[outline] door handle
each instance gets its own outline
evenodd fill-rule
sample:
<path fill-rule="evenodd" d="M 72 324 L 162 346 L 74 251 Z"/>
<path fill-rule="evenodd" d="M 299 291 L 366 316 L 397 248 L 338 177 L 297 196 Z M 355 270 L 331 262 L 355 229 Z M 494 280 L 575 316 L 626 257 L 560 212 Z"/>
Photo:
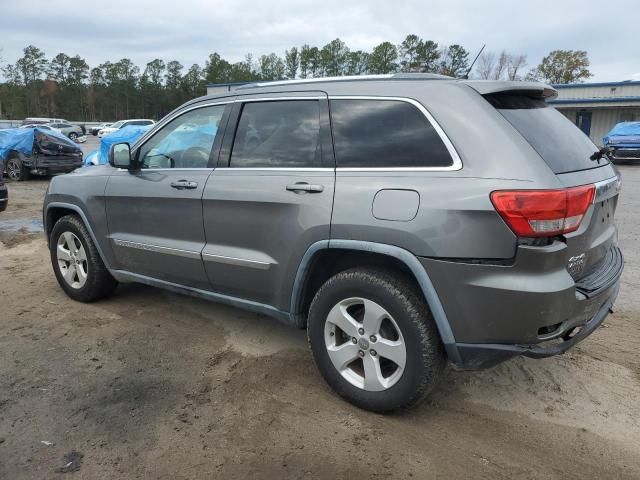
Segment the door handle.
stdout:
<path fill-rule="evenodd" d="M 304 182 L 298 182 L 298 183 L 286 185 L 286 191 L 298 192 L 317 193 L 323 192 L 325 186 L 317 184 L 311 184 Z"/>
<path fill-rule="evenodd" d="M 177 181 L 171 182 L 170 186 L 173 188 L 180 190 L 187 189 L 193 189 L 197 188 L 198 184 L 197 182 L 193 181 L 184 180 L 181 180 Z"/>

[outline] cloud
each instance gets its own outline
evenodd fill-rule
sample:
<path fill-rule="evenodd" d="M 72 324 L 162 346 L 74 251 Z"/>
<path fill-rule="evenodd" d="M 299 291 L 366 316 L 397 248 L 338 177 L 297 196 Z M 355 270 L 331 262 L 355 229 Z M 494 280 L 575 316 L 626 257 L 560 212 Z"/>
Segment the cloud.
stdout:
<path fill-rule="evenodd" d="M 582 0 L 523 2 L 488 0 L 477 2 L 458 0 L 408 0 L 401 2 L 374 0 L 360 2 L 287 0 L 256 1 L 184 0 L 173 2 L 112 0 L 98 4 L 65 0 L 49 0 L 39 8 L 32 2 L 8 2 L 2 7 L 3 33 L 0 44 L 5 62 L 15 62 L 26 45 L 33 44 L 44 50 L 50 58 L 60 52 L 81 55 L 92 66 L 126 57 L 141 66 L 158 57 L 167 61 L 175 59 L 188 66 L 195 62 L 203 65 L 209 53 L 215 52 L 232 61 L 241 60 L 247 52 L 256 55 L 275 52 L 281 55 L 292 46 L 307 43 L 320 46 L 339 36 L 350 48 L 368 50 L 382 41 L 401 42 L 405 35 L 411 33 L 445 44 L 460 43 L 473 53 L 486 43 L 489 51 L 506 51 L 527 54 L 529 66 L 537 64 L 542 56 L 555 49 L 584 49 L 589 53 L 595 81 L 621 80 L 631 78 L 640 68 L 635 39 L 636 24 L 640 11 L 640 3 L 626 0 L 608 0 L 606 12 L 615 12 L 615 28 L 607 28 L 602 18 L 603 4 L 594 0 Z"/>

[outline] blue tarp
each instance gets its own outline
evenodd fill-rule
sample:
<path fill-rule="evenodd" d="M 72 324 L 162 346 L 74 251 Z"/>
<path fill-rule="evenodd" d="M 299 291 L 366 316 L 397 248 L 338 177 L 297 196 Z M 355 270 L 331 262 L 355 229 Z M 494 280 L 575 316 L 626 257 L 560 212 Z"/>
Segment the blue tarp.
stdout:
<path fill-rule="evenodd" d="M 0 164 L 4 163 L 10 151 L 17 151 L 27 156 L 31 156 L 33 151 L 34 139 L 37 132 L 44 134 L 48 136 L 58 138 L 71 145 L 76 145 L 61 133 L 56 130 L 35 127 L 33 128 L 22 128 L 0 129 Z"/>
<path fill-rule="evenodd" d="M 121 128 L 108 135 L 104 136 L 101 140 L 100 149 L 90 153 L 85 158 L 85 165 L 102 164 L 108 163 L 108 153 L 111 145 L 119 143 L 127 142 L 132 145 L 145 133 L 152 127 L 150 126 L 137 126 L 133 125 Z"/>
<path fill-rule="evenodd" d="M 611 131 L 603 138 L 604 145 L 629 146 L 640 146 L 640 122 L 623 122 L 615 125 Z"/>

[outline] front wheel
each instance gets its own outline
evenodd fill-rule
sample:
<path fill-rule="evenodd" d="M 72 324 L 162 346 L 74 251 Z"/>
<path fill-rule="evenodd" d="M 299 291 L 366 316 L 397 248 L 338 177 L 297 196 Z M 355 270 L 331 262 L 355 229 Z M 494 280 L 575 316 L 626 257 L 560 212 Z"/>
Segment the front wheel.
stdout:
<path fill-rule="evenodd" d="M 30 173 L 27 167 L 24 166 L 19 158 L 11 157 L 7 162 L 6 166 L 7 178 L 8 178 L 14 181 L 22 181 L 30 179 Z"/>
<path fill-rule="evenodd" d="M 77 133 L 73 132 L 72 131 L 69 135 L 69 139 L 75 143 L 78 138 L 78 137 Z"/>
<path fill-rule="evenodd" d="M 362 268 L 342 272 L 329 279 L 316 294 L 310 308 L 307 331 L 311 349 L 318 368 L 329 385 L 340 395 L 355 405 L 368 410 L 383 412 L 416 405 L 436 386 L 446 363 L 442 345 L 437 330 L 426 303 L 420 293 L 409 280 L 386 271 Z"/>
<path fill-rule="evenodd" d="M 58 220 L 53 227 L 49 240 L 51 261 L 57 281 L 68 296 L 78 301 L 87 302 L 98 300 L 111 294 L 118 284 L 106 268 L 88 231 L 81 219 L 76 215 L 66 215 Z"/>

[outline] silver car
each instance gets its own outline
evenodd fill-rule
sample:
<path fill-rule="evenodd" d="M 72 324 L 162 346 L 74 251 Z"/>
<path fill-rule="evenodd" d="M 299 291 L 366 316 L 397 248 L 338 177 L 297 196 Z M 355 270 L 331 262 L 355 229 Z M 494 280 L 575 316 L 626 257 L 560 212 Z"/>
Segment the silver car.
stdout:
<path fill-rule="evenodd" d="M 63 291 L 78 301 L 93 301 L 111 294 L 119 283 L 139 282 L 252 310 L 306 330 L 319 372 L 338 394 L 360 407 L 380 412 L 415 405 L 436 387 L 447 363 L 464 370 L 488 367 L 518 355 L 540 358 L 562 353 L 592 333 L 604 321 L 617 296 L 623 264 L 613 220 L 621 181 L 616 171 L 582 132 L 545 101 L 557 93 L 540 83 L 463 80 L 423 74 L 400 74 L 383 76 L 291 81 L 249 85 L 225 94 L 195 99 L 173 112 L 133 144 L 112 145 L 108 165 L 87 168 L 52 180 L 43 207 L 54 273 Z"/>
<path fill-rule="evenodd" d="M 83 130 L 80 126 L 74 125 L 68 123 L 60 122 L 46 124 L 48 126 L 60 132 L 71 140 L 75 142 L 81 137 L 84 136 Z"/>

